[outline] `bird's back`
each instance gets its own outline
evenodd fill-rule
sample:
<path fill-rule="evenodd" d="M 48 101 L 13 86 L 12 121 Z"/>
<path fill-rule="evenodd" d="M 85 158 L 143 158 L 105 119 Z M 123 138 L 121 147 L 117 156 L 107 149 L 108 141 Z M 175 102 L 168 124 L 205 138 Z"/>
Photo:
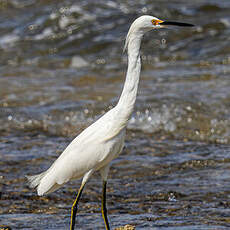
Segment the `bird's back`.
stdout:
<path fill-rule="evenodd" d="M 37 190 L 39 195 L 47 194 L 55 190 L 65 183 L 72 179 L 81 178 L 84 174 L 93 169 L 95 171 L 105 166 L 120 153 L 123 147 L 124 143 L 125 131 L 125 127 L 120 124 L 116 123 L 117 117 L 117 112 L 115 108 L 108 112 L 81 133 L 72 141 L 58 158 L 45 173 L 44 172 L 38 184 L 32 186 L 34 187 L 38 186 Z M 42 174 L 36 175 L 38 176 Z"/>

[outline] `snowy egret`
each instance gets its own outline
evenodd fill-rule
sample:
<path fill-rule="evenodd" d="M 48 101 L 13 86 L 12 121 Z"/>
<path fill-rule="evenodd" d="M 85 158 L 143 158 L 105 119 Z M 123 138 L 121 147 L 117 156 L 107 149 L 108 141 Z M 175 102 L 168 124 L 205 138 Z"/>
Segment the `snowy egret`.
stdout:
<path fill-rule="evenodd" d="M 86 183 L 95 171 L 99 170 L 103 181 L 102 198 L 102 214 L 104 221 L 106 230 L 110 229 L 107 216 L 106 201 L 106 191 L 107 179 L 110 167 L 110 162 L 119 155 L 122 150 L 124 145 L 125 133 L 126 127 L 132 113 L 136 99 L 137 92 L 141 68 L 140 47 L 142 38 L 145 33 L 151 30 L 169 26 L 169 25 L 184 26 L 193 26 L 192 24 L 168 21 L 164 21 L 152 16 L 145 15 L 136 19 L 132 24 L 127 35 L 124 50 L 128 50 L 128 66 L 125 83 L 119 100 L 116 106 L 109 111 L 94 123 L 87 128 L 71 142 L 49 169 L 40 174 L 27 177 L 32 188 L 37 188 L 38 195 L 41 196 L 52 192 L 56 190 L 71 179 L 77 179 L 83 177 L 81 185 L 71 210 L 71 217 L 70 230 L 74 230 L 76 214 L 79 200 L 81 196 L 84 187 Z"/>

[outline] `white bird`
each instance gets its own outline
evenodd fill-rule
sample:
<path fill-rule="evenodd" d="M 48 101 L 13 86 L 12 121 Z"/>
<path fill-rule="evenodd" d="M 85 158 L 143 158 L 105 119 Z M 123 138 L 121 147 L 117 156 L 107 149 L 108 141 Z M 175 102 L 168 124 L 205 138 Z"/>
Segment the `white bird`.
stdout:
<path fill-rule="evenodd" d="M 51 166 L 48 170 L 37 175 L 27 176 L 31 188 L 37 188 L 37 193 L 40 196 L 53 192 L 72 179 L 78 179 L 83 177 L 81 185 L 71 210 L 71 217 L 70 230 L 74 230 L 78 202 L 84 187 L 86 183 L 95 171 L 99 170 L 103 181 L 102 204 L 102 214 L 104 221 L 106 230 L 110 229 L 107 216 L 106 201 L 106 189 L 107 179 L 110 167 L 110 162 L 120 154 L 123 148 L 124 144 L 126 128 L 128 122 L 133 111 L 136 99 L 141 68 L 140 47 L 143 36 L 146 32 L 171 25 L 184 26 L 193 26 L 193 25 L 186 23 L 164 21 L 152 16 L 145 15 L 136 19 L 132 24 L 127 35 L 124 50 L 128 50 L 128 67 L 123 90 L 117 105 L 105 114 L 81 133 L 72 141 L 58 158 Z"/>

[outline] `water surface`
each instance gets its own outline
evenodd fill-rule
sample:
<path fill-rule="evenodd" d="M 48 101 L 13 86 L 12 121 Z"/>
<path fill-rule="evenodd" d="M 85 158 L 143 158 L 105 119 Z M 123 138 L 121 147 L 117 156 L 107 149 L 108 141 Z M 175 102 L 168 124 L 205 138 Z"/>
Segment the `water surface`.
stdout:
<path fill-rule="evenodd" d="M 184 0 L 158 1 L 116 1 L 94 0 L 80 1 L 8 0 L 0 3 L 0 170 L 0 224 L 8 225 L 15 229 L 68 229 L 70 208 L 81 181 L 72 181 L 56 192 L 44 197 L 39 197 L 27 187 L 24 175 L 38 173 L 48 168 L 56 158 L 77 134 L 116 104 L 122 89 L 128 57 L 122 51 L 126 34 L 131 22 L 137 17 L 144 14 L 150 14 L 163 19 L 183 21 L 193 23 L 197 27 L 154 31 L 145 36 L 142 46 L 142 72 L 138 97 L 134 113 L 128 125 L 126 147 L 121 155 L 113 162 L 108 185 L 108 205 L 110 221 L 113 228 L 130 223 L 140 229 L 229 229 L 230 225 L 229 181 L 230 177 L 230 78 L 230 51 L 229 47 L 230 29 L 230 1 L 198 0 L 190 2 Z M 101 183 L 99 175 L 95 174 L 87 185 L 81 201 L 77 225 L 78 229 L 104 229 L 103 223 L 100 213 L 100 203 Z"/>

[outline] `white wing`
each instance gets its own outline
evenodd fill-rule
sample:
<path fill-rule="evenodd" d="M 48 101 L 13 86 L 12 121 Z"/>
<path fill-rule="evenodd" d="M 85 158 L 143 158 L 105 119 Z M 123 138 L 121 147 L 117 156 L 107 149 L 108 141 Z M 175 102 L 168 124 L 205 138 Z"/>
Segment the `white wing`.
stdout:
<path fill-rule="evenodd" d="M 42 195 L 46 193 L 52 192 L 71 179 L 79 178 L 91 170 L 95 171 L 106 165 L 116 156 L 120 153 L 122 149 L 124 144 L 125 128 L 118 124 L 115 120 L 121 121 L 117 115 L 115 108 L 107 113 L 102 117 L 86 129 L 73 140 L 55 162 L 51 166 L 41 177 L 37 184 L 31 185 L 34 187 L 38 186 L 37 190 L 39 195 Z M 32 177 L 36 177 L 35 175 L 28 179 L 32 182 Z"/>

